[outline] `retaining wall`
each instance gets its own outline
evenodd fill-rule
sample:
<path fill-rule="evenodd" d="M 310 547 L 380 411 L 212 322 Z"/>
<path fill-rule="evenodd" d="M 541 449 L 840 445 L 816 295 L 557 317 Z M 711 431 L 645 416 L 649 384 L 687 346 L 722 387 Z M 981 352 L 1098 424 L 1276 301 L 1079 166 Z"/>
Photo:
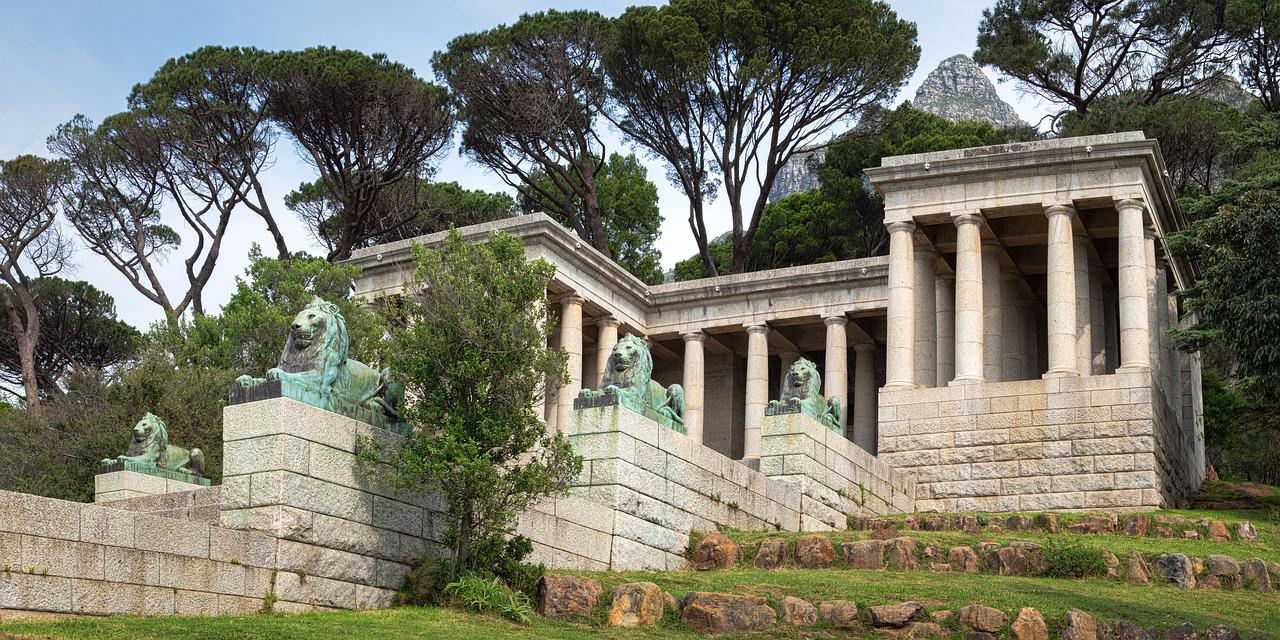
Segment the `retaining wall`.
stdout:
<path fill-rule="evenodd" d="M 893 469 L 887 464 L 805 414 L 797 412 L 764 417 L 760 469 L 770 480 L 790 484 L 801 493 L 801 531 L 842 530 L 848 527 L 848 515 L 883 515 L 914 512 L 917 491 L 914 479 Z"/>
<path fill-rule="evenodd" d="M 99 506 L 164 517 L 203 522 L 217 525 L 220 519 L 221 485 L 197 489 L 104 501 L 95 501 Z"/>

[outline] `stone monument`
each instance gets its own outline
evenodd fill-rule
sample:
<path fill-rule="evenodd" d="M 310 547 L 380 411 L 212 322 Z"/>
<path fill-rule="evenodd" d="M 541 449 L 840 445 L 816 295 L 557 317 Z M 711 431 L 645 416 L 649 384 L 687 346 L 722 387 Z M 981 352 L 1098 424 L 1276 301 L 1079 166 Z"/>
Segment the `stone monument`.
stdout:
<path fill-rule="evenodd" d="M 403 387 L 392 379 L 390 369 L 376 370 L 349 357 L 349 339 L 344 319 L 337 306 L 318 297 L 295 316 L 278 365 L 261 378 L 244 375 L 236 379 L 229 401 L 231 405 L 272 398 L 286 397 L 401 434 L 407 433 L 408 425 L 399 419 L 399 407 L 403 400 Z"/>
<path fill-rule="evenodd" d="M 133 428 L 131 441 L 125 454 L 114 458 L 102 459 L 95 478 L 95 502 L 188 490 L 211 485 L 203 476 L 205 456 L 199 448 L 186 449 L 170 444 L 166 422 L 148 412 Z"/>
<path fill-rule="evenodd" d="M 608 357 L 601 389 L 583 389 L 574 403 L 574 409 L 606 406 L 616 404 L 640 413 L 667 428 L 686 434 L 684 419 L 684 393 L 682 387 L 676 383 L 666 388 L 651 379 L 653 368 L 653 359 L 647 344 L 638 337 L 628 335 L 619 340 Z"/>
<path fill-rule="evenodd" d="M 807 359 L 801 357 L 792 366 L 784 378 L 784 386 L 780 400 L 771 400 L 765 412 L 767 416 L 779 415 L 798 412 L 807 415 L 837 433 L 842 431 L 839 423 L 840 401 L 838 397 L 825 398 L 819 392 L 821 385 L 821 377 L 815 364 Z"/>

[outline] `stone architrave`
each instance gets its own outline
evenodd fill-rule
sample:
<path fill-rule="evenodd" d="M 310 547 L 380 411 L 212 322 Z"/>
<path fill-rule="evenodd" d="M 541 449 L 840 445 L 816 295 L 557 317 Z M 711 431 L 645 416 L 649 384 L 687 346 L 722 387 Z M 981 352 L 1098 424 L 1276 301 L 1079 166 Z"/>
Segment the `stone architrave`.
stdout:
<path fill-rule="evenodd" d="M 315 296 L 309 305 L 295 316 L 278 365 L 261 378 L 244 375 L 237 378 L 230 397 L 229 405 L 280 397 L 286 397 L 402 434 L 407 432 L 408 425 L 400 421 L 398 412 L 404 396 L 402 387 L 392 379 L 390 368 L 379 371 L 348 357 L 349 341 L 345 321 L 336 305 Z"/>
<path fill-rule="evenodd" d="M 684 408 L 684 392 L 682 386 L 676 384 L 666 387 L 652 380 L 653 360 L 647 344 L 638 337 L 629 335 L 619 340 L 607 361 L 603 387 L 599 389 L 583 389 L 573 404 L 574 409 L 604 406 L 617 404 L 642 414 L 667 428 L 685 433 Z"/>

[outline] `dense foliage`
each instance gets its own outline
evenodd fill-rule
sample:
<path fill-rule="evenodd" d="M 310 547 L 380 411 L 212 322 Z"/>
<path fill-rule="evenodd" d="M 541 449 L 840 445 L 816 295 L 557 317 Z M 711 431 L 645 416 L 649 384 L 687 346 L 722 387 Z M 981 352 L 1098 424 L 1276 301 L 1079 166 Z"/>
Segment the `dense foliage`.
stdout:
<path fill-rule="evenodd" d="M 471 244 L 452 230 L 438 249 L 414 247 L 416 270 L 398 315 L 404 327 L 393 332 L 388 349 L 390 366 L 405 386 L 407 400 L 401 414 L 414 429 L 399 447 L 383 448 L 375 442 L 362 442 L 365 459 L 391 463 L 384 469 L 393 486 L 410 493 L 438 493 L 445 507 L 443 541 L 448 552 L 431 559 L 419 581 L 420 597 L 438 600 L 445 585 L 468 573 L 501 578 L 515 589 L 530 589 L 535 575 L 519 563 L 532 548 L 528 540 L 512 534 L 516 516 L 540 499 L 563 491 L 582 466 L 562 435 L 549 433 L 534 409 L 546 388 L 557 388 L 566 375 L 566 353 L 546 348 L 546 288 L 555 268 L 544 261 L 526 262 L 523 244 L 511 236 L 495 233 L 483 244 Z"/>

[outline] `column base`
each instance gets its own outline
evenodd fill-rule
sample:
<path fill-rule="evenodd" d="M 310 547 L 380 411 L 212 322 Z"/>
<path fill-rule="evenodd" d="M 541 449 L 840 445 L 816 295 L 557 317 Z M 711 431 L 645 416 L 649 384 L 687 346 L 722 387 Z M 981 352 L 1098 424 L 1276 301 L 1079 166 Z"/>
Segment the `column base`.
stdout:
<path fill-rule="evenodd" d="M 1074 369 L 1063 369 L 1053 370 L 1051 369 L 1043 374 L 1042 378 L 1047 379 L 1052 378 L 1075 377 L 1079 377 L 1080 375 L 1078 371 Z"/>
<path fill-rule="evenodd" d="M 958 377 L 948 382 L 946 386 L 959 386 L 973 384 L 981 384 L 986 382 L 985 377 L 975 376 L 968 376 L 964 377 Z"/>

